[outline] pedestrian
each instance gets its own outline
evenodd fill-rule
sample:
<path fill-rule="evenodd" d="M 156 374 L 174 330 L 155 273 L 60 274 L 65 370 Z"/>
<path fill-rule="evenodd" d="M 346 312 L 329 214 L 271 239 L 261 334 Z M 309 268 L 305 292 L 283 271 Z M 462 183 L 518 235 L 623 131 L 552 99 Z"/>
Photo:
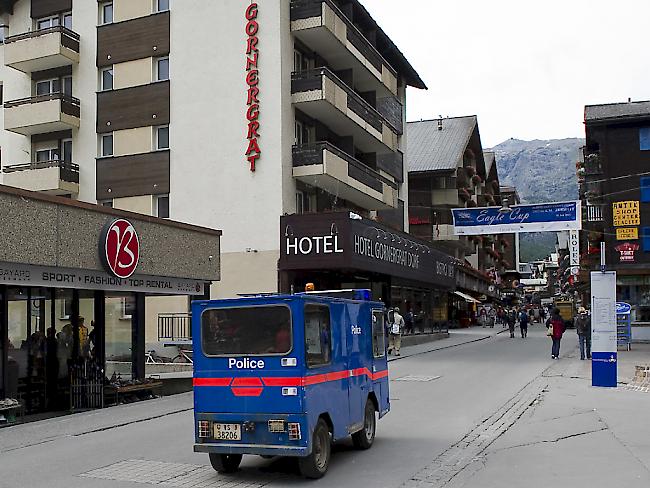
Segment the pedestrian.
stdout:
<path fill-rule="evenodd" d="M 404 318 L 400 315 L 398 306 L 393 309 L 393 320 L 391 324 L 389 339 L 389 354 L 394 351 L 395 356 L 400 356 L 401 342 L 401 335 L 404 329 Z"/>
<path fill-rule="evenodd" d="M 484 329 L 487 325 L 487 312 L 485 308 L 486 307 L 481 307 L 479 314 L 479 322 L 480 324 Z"/>
<path fill-rule="evenodd" d="M 499 309 L 497 313 L 497 317 L 498 321 L 502 326 L 502 328 L 505 328 L 506 327 L 506 323 L 504 310 L 503 307 L 499 307 Z"/>
<path fill-rule="evenodd" d="M 527 337 L 527 333 L 529 320 L 529 314 L 524 310 L 522 310 L 520 314 L 519 320 L 520 326 L 521 335 L 522 339 Z"/>
<path fill-rule="evenodd" d="M 515 330 L 517 314 L 515 308 L 508 310 L 506 319 L 508 324 L 511 339 L 515 337 Z"/>
<path fill-rule="evenodd" d="M 560 345 L 562 336 L 565 330 L 565 324 L 558 308 L 554 308 L 546 324 L 548 330 L 547 334 L 552 338 L 552 359 L 559 359 Z"/>
<path fill-rule="evenodd" d="M 494 307 L 491 307 L 489 311 L 489 324 L 490 328 L 494 328 L 497 313 Z"/>
<path fill-rule="evenodd" d="M 414 332 L 414 315 L 411 309 L 408 309 L 406 313 L 403 318 L 404 318 L 405 326 L 405 332 L 411 334 L 415 333 Z"/>
<path fill-rule="evenodd" d="M 587 311 L 583 306 L 578 309 L 578 315 L 575 317 L 574 322 L 579 341 L 580 349 L 580 359 L 585 361 L 585 345 L 586 347 L 586 355 L 587 359 L 591 359 L 591 323 L 589 315 Z"/>

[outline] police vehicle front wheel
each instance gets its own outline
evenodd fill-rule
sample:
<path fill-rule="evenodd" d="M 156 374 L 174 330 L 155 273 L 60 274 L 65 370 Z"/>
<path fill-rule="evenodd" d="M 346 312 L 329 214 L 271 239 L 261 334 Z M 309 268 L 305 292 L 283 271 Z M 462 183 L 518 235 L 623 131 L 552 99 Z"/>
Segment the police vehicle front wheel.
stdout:
<path fill-rule="evenodd" d="M 365 408 L 364 421 L 364 428 L 352 435 L 353 444 L 358 449 L 369 449 L 372 445 L 374 441 L 376 429 L 376 422 L 375 409 L 373 404 L 371 401 L 367 401 Z"/>
<path fill-rule="evenodd" d="M 312 451 L 309 456 L 299 458 L 299 468 L 302 475 L 308 478 L 315 479 L 323 477 L 328 469 L 331 453 L 331 441 L 329 429 L 323 419 L 319 419 L 313 433 L 312 442 Z"/>
<path fill-rule="evenodd" d="M 210 453 L 209 456 L 212 467 L 219 473 L 234 473 L 238 468 L 241 462 L 242 458 L 242 454 L 224 454 Z"/>

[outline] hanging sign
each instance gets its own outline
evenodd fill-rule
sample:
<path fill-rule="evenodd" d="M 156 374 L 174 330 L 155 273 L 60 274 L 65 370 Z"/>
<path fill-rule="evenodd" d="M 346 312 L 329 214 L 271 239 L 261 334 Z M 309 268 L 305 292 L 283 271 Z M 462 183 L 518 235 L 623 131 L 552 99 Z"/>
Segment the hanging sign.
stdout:
<path fill-rule="evenodd" d="M 635 263 L 635 252 L 639 250 L 640 248 L 639 244 L 626 242 L 619 245 L 614 248 L 619 254 L 619 263 Z"/>
<path fill-rule="evenodd" d="M 570 266 L 579 266 L 580 262 L 579 232 L 576 230 L 571 230 L 569 233 L 569 246 Z"/>
<path fill-rule="evenodd" d="M 620 314 L 630 314 L 631 312 L 631 306 L 629 303 L 621 302 L 616 302 L 616 311 L 617 315 Z"/>
<path fill-rule="evenodd" d="M 259 54 L 259 39 L 257 35 L 259 31 L 258 14 L 258 3 L 251 3 L 245 11 L 245 32 L 247 36 L 246 53 L 246 75 L 245 79 L 247 87 L 247 104 L 246 117 L 248 126 L 247 133 L 247 139 L 248 143 L 245 155 L 250 166 L 250 171 L 254 172 L 256 168 L 256 162 L 261 156 L 261 149 L 258 141 L 260 136 L 259 131 L 260 127 L 259 76 L 258 64 Z"/>
<path fill-rule="evenodd" d="M 581 230 L 581 201 L 576 201 L 552 203 L 533 205 L 521 205 L 513 206 L 507 211 L 498 207 L 470 208 L 452 209 L 455 235 L 469 235 L 500 234 L 518 232 L 528 232 Z"/>
<path fill-rule="evenodd" d="M 592 386 L 607 387 L 617 387 L 617 325 L 616 314 L 617 310 L 616 299 L 616 272 L 591 272 L 591 312 L 592 340 Z"/>
<path fill-rule="evenodd" d="M 612 203 L 613 209 L 613 224 L 615 227 L 624 226 L 635 226 L 640 225 L 640 201 L 621 201 Z"/>
<path fill-rule="evenodd" d="M 638 239 L 638 228 L 634 227 L 625 227 L 621 228 L 616 228 L 616 240 L 634 240 Z"/>

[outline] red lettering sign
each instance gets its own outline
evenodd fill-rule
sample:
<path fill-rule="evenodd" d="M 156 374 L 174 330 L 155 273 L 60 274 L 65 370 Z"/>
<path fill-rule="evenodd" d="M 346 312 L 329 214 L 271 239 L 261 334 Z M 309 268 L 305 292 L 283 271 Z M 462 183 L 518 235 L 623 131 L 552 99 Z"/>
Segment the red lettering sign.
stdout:
<path fill-rule="evenodd" d="M 258 46 L 259 40 L 257 36 L 260 27 L 258 21 L 258 3 L 251 3 L 245 11 L 245 32 L 247 36 L 246 51 L 246 75 L 245 80 L 248 87 L 247 94 L 247 102 L 246 119 L 248 123 L 247 138 L 248 141 L 245 155 L 250 165 L 250 171 L 254 172 L 256 168 L 256 162 L 261 156 L 261 149 L 259 144 L 260 132 L 260 124 L 258 120 L 260 115 L 259 86 L 259 71 L 258 66 L 259 54 L 259 50 Z"/>
<path fill-rule="evenodd" d="M 100 245 L 100 254 L 105 267 L 118 278 L 125 279 L 133 275 L 137 267 L 139 260 L 139 239 L 136 231 L 134 227 L 129 221 L 123 219 L 119 219 L 112 222 L 105 227 L 102 233 Z"/>

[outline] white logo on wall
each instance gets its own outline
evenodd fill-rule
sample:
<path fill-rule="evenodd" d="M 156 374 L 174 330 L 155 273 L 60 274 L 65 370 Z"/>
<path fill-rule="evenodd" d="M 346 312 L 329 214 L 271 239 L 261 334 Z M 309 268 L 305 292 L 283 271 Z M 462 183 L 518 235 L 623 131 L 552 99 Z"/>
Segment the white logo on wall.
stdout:
<path fill-rule="evenodd" d="M 296 238 L 287 238 L 286 245 L 286 255 L 296 255 L 300 254 L 304 255 L 315 254 L 335 254 L 344 252 L 342 248 L 339 245 L 338 235 L 329 235 L 325 236 L 319 236 Z"/>

